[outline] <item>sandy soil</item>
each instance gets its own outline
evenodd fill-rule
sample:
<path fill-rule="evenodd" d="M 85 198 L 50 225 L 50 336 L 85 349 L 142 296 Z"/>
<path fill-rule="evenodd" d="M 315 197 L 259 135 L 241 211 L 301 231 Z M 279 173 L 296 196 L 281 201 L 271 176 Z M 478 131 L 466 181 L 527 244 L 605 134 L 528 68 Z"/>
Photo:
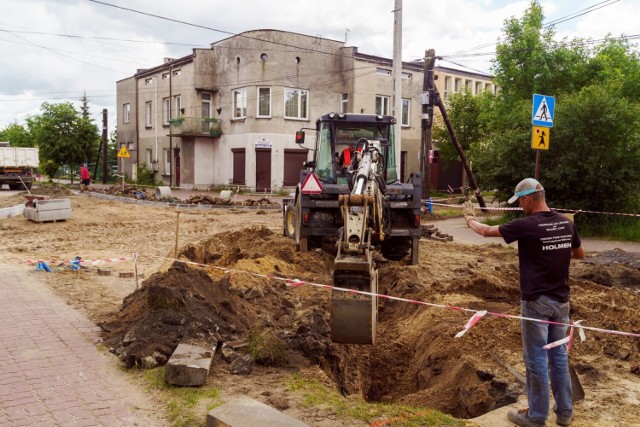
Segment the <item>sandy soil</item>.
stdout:
<path fill-rule="evenodd" d="M 29 263 L 42 258 L 55 270 L 52 274 L 40 273 L 43 281 L 105 330 L 105 343 L 127 363 L 163 363 L 181 338 L 229 343 L 245 340 L 252 326 L 258 323 L 273 331 L 286 346 L 286 362 L 268 366 L 258 365 L 250 376 L 231 376 L 224 361 L 215 362 L 213 374 L 225 400 L 240 392 L 276 406 L 314 426 L 361 425 L 351 420 L 338 420 L 333 413 L 300 407 L 281 383 L 293 369 L 332 385 L 346 394 L 359 394 L 372 401 L 399 402 L 435 408 L 460 418 L 472 418 L 523 399 L 521 347 L 518 321 L 489 315 L 459 339 L 455 338 L 472 313 L 446 308 L 451 306 L 517 315 L 519 304 L 517 259 L 515 249 L 498 245 L 467 245 L 422 239 L 419 266 L 387 261 L 376 255 L 381 293 L 445 306 L 425 306 L 381 299 L 377 346 L 348 346 L 332 344 L 328 336 L 329 291 L 310 286 L 286 287 L 284 278 L 331 285 L 332 247 L 304 254 L 296 253 L 295 244 L 282 236 L 280 210 L 252 209 L 184 210 L 178 215 L 175 208 L 120 203 L 81 195 L 67 195 L 61 191 L 48 197 L 71 197 L 73 210 L 71 221 L 35 224 L 19 216 L 0 221 L 3 262 L 35 268 Z M 640 340 L 612 334 L 587 331 L 587 342 L 574 342 L 570 357 L 585 389 L 587 398 L 576 406 L 575 426 L 640 426 Z M 572 317 L 590 327 L 640 333 L 640 272 L 638 255 L 618 251 L 592 254 L 584 261 L 571 265 Z M 81 271 L 70 271 L 66 262 L 79 255 L 84 262 Z M 0 208 L 25 201 L 20 195 L 3 199 L 0 194 Z M 139 280 L 125 277 L 134 271 L 133 253 Z M 173 264 L 175 257 L 195 264 Z M 143 335 L 154 339 L 130 339 Z"/>

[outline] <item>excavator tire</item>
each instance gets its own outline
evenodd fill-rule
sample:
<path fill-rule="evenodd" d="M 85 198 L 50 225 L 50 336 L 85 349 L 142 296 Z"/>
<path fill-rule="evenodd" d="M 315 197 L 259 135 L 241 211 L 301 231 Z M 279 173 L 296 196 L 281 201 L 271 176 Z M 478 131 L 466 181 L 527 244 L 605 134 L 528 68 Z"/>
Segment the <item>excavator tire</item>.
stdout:
<path fill-rule="evenodd" d="M 410 252 L 412 248 L 412 239 L 407 237 L 391 237 L 381 243 L 381 250 L 383 257 L 389 260 L 397 261 L 402 259 L 407 256 Z"/>
<path fill-rule="evenodd" d="M 291 238 L 295 238 L 297 218 L 296 213 L 295 206 L 293 202 L 291 202 L 286 205 L 285 210 L 285 233 L 287 237 Z"/>
<path fill-rule="evenodd" d="M 295 218 L 296 218 L 294 230 L 294 238 L 296 242 L 297 250 L 303 253 L 309 251 L 308 238 L 306 237 L 301 237 L 301 223 L 302 211 L 301 204 L 302 206 L 301 198 L 301 194 L 298 194 L 296 200 L 295 207 L 294 205 Z"/>

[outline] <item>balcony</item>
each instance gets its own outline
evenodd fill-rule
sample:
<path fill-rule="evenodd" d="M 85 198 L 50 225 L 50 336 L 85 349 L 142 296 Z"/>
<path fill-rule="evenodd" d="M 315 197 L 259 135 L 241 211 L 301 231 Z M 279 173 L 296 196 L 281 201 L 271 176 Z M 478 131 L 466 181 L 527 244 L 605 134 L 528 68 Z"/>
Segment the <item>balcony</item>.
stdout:
<path fill-rule="evenodd" d="M 169 119 L 169 127 L 170 131 L 169 136 L 206 136 L 216 138 L 221 137 L 221 124 L 219 120 L 214 118 L 184 117 L 177 118 Z"/>

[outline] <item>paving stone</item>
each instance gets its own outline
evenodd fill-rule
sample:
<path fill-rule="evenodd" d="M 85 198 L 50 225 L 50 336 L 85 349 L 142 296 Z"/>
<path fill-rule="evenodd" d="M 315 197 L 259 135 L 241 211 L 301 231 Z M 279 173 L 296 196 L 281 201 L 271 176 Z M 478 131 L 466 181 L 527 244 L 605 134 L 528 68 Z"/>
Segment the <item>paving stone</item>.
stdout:
<path fill-rule="evenodd" d="M 184 343 L 180 343 L 176 348 L 170 358 L 165 368 L 165 380 L 168 384 L 182 386 L 200 386 L 205 384 L 213 359 L 215 353 L 216 343 L 209 348 Z"/>
<path fill-rule="evenodd" d="M 266 427 L 304 427 L 308 425 L 277 410 L 267 405 L 246 396 L 242 396 L 212 410 L 208 413 L 206 427 L 253 427 L 257 426 Z"/>

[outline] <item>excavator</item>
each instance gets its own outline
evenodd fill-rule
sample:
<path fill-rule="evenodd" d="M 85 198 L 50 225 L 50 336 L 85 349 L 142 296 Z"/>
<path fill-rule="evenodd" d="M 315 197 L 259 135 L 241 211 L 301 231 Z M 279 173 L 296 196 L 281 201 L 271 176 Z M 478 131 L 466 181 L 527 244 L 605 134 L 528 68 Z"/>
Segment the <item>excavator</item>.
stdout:
<path fill-rule="evenodd" d="M 409 264 L 417 264 L 420 232 L 422 181 L 419 173 L 412 173 L 405 184 L 397 179 L 393 133 L 395 118 L 391 116 L 329 113 L 322 116 L 316 121 L 316 137 L 312 160 L 305 162 L 294 197 L 285 199 L 283 205 L 283 233 L 296 241 L 297 248 L 303 252 L 322 245 L 324 240 L 335 239 L 336 255 L 332 272 L 333 284 L 331 299 L 331 337 L 334 342 L 346 344 L 375 344 L 377 316 L 378 272 L 372 254 L 378 248 L 384 258 L 399 261 L 406 257 Z M 349 164 L 346 168 L 340 162 L 339 152 L 355 145 Z M 296 142 L 303 146 L 306 133 L 301 129 L 296 135 Z"/>

